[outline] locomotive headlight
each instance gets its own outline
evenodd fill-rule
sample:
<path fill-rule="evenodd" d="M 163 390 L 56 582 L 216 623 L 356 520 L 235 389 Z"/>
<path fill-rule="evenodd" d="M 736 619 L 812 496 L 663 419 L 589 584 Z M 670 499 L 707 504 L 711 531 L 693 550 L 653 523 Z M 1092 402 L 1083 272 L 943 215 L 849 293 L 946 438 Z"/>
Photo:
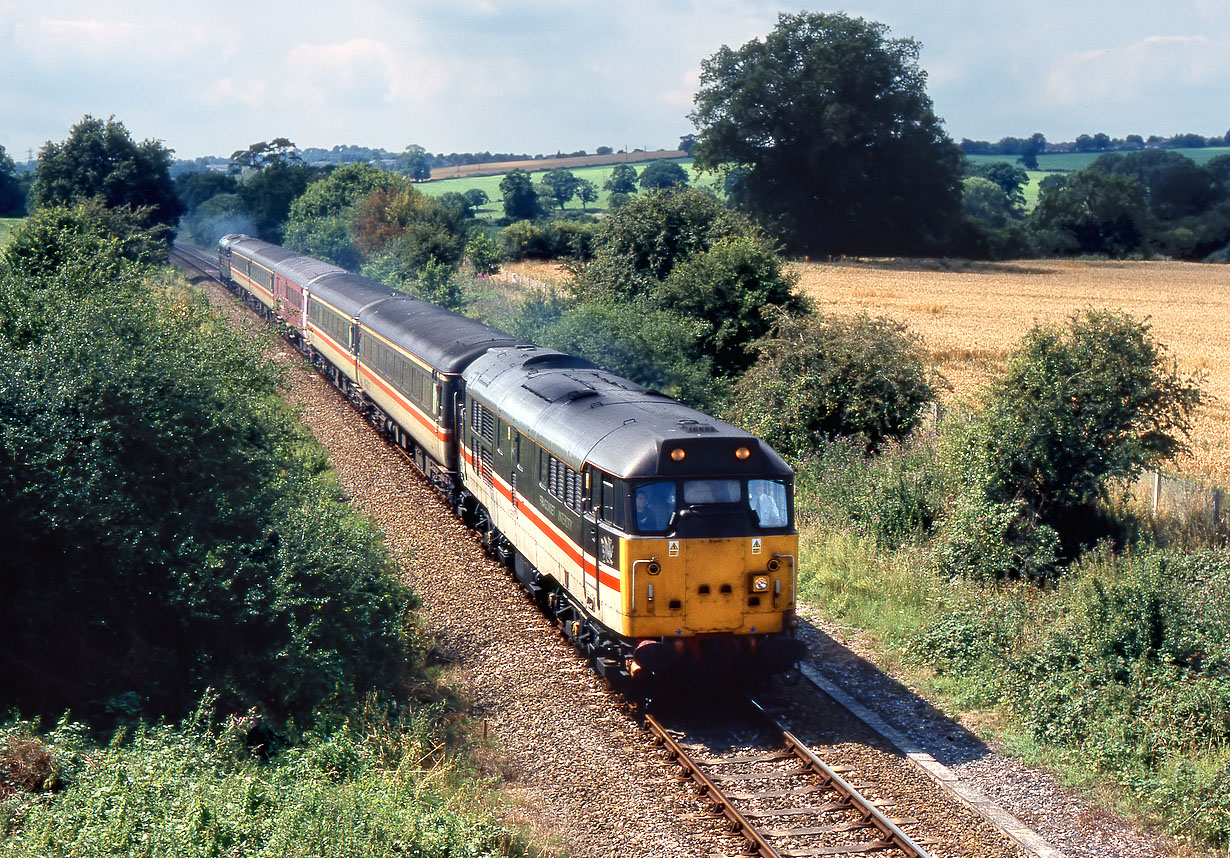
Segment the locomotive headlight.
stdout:
<path fill-rule="evenodd" d="M 678 462 L 684 460 L 686 453 L 683 448 L 676 448 L 671 451 L 670 456 L 672 460 Z"/>
<path fill-rule="evenodd" d="M 751 590 L 755 593 L 763 593 L 768 591 L 770 583 L 770 579 L 768 575 L 757 575 L 752 577 L 751 582 Z"/>
<path fill-rule="evenodd" d="M 743 446 L 736 449 L 735 456 L 738 460 L 747 460 L 751 455 L 749 447 Z"/>

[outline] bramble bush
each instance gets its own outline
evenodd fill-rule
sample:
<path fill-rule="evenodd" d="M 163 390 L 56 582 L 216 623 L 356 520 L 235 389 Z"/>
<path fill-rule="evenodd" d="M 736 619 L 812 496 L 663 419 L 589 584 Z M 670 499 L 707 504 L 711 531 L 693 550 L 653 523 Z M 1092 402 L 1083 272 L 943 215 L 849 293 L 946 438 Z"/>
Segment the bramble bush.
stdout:
<path fill-rule="evenodd" d="M 497 820 L 484 788 L 460 758 L 442 753 L 445 718 L 430 709 L 392 715 L 372 699 L 335 731 L 305 736 L 301 745 L 271 754 L 252 743 L 260 733 L 260 719 L 249 713 L 215 719 L 208 696 L 193 714 L 176 725 L 140 726 L 104 745 L 94 742 L 87 727 L 64 720 L 43 736 L 32 723 L 16 722 L 0 728 L 0 768 L 7 758 L 2 749 L 14 743 L 42 748 L 55 775 L 51 788 L 19 793 L 0 802 L 0 851 L 7 855 L 97 855 L 101 854 L 295 856 L 327 858 L 354 856 L 519 856 L 533 854 L 523 837 Z"/>
<path fill-rule="evenodd" d="M 79 717 L 105 722 L 183 715 L 207 686 L 217 688 L 228 712 L 256 706 L 273 720 L 305 723 L 351 704 L 371 689 L 397 690 L 415 663 L 409 625 L 414 599 L 394 577 L 394 568 L 371 524 L 354 513 L 325 469 L 325 457 L 280 398 L 278 376 L 259 354 L 260 344 L 231 330 L 197 294 L 123 256 L 133 241 L 99 227 L 91 208 L 41 210 L 18 235 L 0 263 L 0 508 L 1 576 L 7 585 L 0 609 L 6 644 L 0 654 L 0 704 L 55 717 L 70 707 Z"/>
<path fill-rule="evenodd" d="M 1223 780 L 1230 767 L 1230 553 L 1223 549 L 1181 555 L 1158 551 L 1129 556 L 1104 551 L 1087 554 L 1049 594 L 1018 585 L 991 594 L 975 588 L 941 596 L 932 621 L 916 631 L 905 652 L 947 679 L 964 706 L 1003 705 L 1033 745 L 1085 778 L 1109 777 L 1157 813 L 1175 833 L 1188 833 L 1187 823 L 1196 825 L 1196 839 L 1221 847 L 1230 843 L 1230 795 Z"/>

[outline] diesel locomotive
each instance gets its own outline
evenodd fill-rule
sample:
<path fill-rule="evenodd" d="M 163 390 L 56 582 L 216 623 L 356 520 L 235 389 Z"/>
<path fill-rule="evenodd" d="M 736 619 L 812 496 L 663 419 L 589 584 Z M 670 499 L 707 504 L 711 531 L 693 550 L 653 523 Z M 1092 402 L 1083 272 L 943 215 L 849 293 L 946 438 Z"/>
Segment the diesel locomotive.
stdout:
<path fill-rule="evenodd" d="M 764 677 L 789 669 L 806 654 L 794 633 L 798 535 L 794 525 L 792 471 L 776 452 L 753 435 L 571 355 L 543 348 L 334 266 L 254 238 L 232 233 L 218 244 L 221 276 L 285 333 L 394 442 L 405 450 L 452 506 L 593 664 L 616 685 L 648 685 L 700 678 Z"/>

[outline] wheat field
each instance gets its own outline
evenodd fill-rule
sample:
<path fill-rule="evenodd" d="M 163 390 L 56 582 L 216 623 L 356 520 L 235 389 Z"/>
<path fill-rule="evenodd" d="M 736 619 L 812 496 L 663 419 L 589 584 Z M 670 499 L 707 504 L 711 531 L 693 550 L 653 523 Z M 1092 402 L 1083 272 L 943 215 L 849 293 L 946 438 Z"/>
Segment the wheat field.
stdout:
<path fill-rule="evenodd" d="M 1202 372 L 1209 400 L 1197 413 L 1189 443 L 1193 453 L 1177 464 L 1182 472 L 1230 486 L 1230 266 L 1169 262 L 1133 262 L 1040 260 L 1006 263 L 965 263 L 940 260 L 867 260 L 834 263 L 794 262 L 800 291 L 811 298 L 821 313 L 865 312 L 898 320 L 921 336 L 935 368 L 947 382 L 943 401 L 970 396 L 1002 367 L 1004 360 L 1035 322 L 1062 323 L 1071 313 L 1086 307 L 1122 310 L 1150 324 L 1157 340 L 1164 344 L 1183 372 Z M 505 268 L 541 280 L 564 281 L 568 275 L 553 264 L 518 263 Z"/>
<path fill-rule="evenodd" d="M 945 398 L 968 396 L 998 372 L 1006 357 L 1035 322 L 1062 323 L 1071 313 L 1086 307 L 1121 310 L 1149 323 L 1156 339 L 1164 344 L 1183 372 L 1204 374 L 1203 388 L 1211 398 L 1197 413 L 1189 442 L 1193 453 L 1177 464 L 1183 472 L 1230 485 L 1230 266 L 1175 262 L 1033 261 L 1006 263 L 950 263 L 922 260 L 796 264 L 800 289 L 825 313 L 866 312 L 899 320 L 921 336 L 937 370 L 949 383 Z"/>

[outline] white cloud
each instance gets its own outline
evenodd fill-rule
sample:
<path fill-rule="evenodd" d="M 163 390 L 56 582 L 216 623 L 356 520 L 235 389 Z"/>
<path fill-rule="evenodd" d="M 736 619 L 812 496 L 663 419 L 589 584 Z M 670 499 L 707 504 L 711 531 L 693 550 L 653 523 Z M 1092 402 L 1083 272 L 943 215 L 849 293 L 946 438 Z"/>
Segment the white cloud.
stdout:
<path fill-rule="evenodd" d="M 353 104 L 389 103 L 393 98 L 398 80 L 396 56 L 386 43 L 368 39 L 354 39 L 344 43 L 320 45 L 301 44 L 291 48 L 286 57 L 286 89 L 308 100 L 323 103 L 339 100 Z"/>
<path fill-rule="evenodd" d="M 1149 94 L 1157 94 L 1168 90 L 1185 91 L 1224 80 L 1230 75 L 1230 60 L 1223 48 L 1205 36 L 1158 36 L 1154 35 L 1122 47 L 1069 54 L 1056 63 L 1047 78 L 1044 94 L 1047 101 L 1061 105 L 1101 103 L 1129 103 Z"/>

